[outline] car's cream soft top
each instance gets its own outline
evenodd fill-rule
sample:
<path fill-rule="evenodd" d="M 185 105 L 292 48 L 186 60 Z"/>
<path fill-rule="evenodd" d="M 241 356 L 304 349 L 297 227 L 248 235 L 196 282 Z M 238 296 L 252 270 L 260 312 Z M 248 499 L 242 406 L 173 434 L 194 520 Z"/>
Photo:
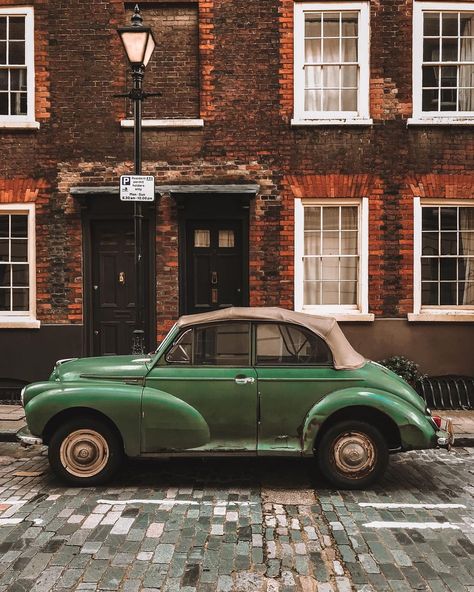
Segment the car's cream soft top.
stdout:
<path fill-rule="evenodd" d="M 177 323 L 179 327 L 218 321 L 239 320 L 253 320 L 287 322 L 296 324 L 306 327 L 320 336 L 325 340 L 332 352 L 335 369 L 356 369 L 365 365 L 366 359 L 354 350 L 344 335 L 337 322 L 334 318 L 306 314 L 275 307 L 231 307 L 216 311 L 192 315 L 182 316 Z"/>

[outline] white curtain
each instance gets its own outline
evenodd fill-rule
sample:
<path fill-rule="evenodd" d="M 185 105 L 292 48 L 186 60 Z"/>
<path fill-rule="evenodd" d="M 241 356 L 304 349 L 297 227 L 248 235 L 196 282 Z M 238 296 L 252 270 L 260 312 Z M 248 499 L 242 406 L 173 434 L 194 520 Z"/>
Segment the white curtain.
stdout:
<path fill-rule="evenodd" d="M 466 283 L 463 297 L 463 301 L 458 304 L 465 305 L 474 305 L 474 258 L 470 258 L 466 256 L 474 257 L 474 208 L 460 208 L 460 240 L 462 247 L 462 253 L 466 258 L 465 279 Z"/>
<path fill-rule="evenodd" d="M 471 17 L 465 24 L 461 33 L 464 37 L 461 37 L 460 60 L 461 64 L 460 66 L 459 84 L 460 88 L 459 93 L 459 111 L 474 111 L 474 81 L 474 66 L 462 66 L 464 62 L 474 61 L 474 38 L 469 36 L 474 35 L 474 17 Z"/>

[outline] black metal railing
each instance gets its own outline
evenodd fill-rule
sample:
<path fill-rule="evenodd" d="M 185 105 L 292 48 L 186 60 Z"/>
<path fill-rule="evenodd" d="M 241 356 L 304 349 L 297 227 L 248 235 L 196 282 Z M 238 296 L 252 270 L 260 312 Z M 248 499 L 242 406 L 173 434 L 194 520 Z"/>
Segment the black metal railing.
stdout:
<path fill-rule="evenodd" d="M 0 405 L 17 405 L 21 404 L 20 396 L 22 388 L 27 383 L 20 383 L 17 381 L 3 380 L 5 381 L 0 381 Z"/>
<path fill-rule="evenodd" d="M 469 410 L 474 409 L 474 377 L 447 375 L 448 376 L 429 377 L 418 383 L 416 387 L 417 392 L 423 397 L 429 407 L 433 409 L 450 410 Z"/>

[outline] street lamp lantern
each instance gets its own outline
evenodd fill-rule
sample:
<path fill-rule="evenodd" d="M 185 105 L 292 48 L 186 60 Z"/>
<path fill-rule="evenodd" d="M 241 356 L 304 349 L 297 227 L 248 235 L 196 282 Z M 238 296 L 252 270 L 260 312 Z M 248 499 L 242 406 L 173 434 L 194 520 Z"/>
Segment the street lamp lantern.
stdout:
<path fill-rule="evenodd" d="M 143 25 L 143 20 L 137 3 L 131 21 L 131 26 L 121 27 L 117 29 L 131 67 L 133 86 L 130 92 L 124 95 L 133 101 L 134 111 L 134 153 L 135 175 L 141 175 L 142 171 L 142 102 L 148 96 L 156 96 L 160 93 L 151 94 L 143 92 L 143 81 L 145 69 L 155 48 L 156 43 L 151 28 Z M 145 353 L 145 327 L 144 323 L 145 301 L 144 287 L 145 283 L 143 249 L 143 205 L 139 202 L 134 202 L 134 229 L 136 286 L 135 297 L 136 317 L 132 340 L 132 354 L 140 354 Z"/>
<path fill-rule="evenodd" d="M 132 25 L 118 28 L 117 30 L 122 42 L 128 59 L 132 68 L 137 67 L 146 67 L 155 48 L 156 44 L 151 28 L 143 25 L 143 19 L 140 14 L 138 3 L 134 8 L 134 13 L 131 19 Z"/>

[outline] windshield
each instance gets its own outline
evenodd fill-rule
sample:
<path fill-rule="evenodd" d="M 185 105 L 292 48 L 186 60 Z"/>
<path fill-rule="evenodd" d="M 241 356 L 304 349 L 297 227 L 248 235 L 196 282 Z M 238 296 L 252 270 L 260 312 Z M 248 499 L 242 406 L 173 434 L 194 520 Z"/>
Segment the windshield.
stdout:
<path fill-rule="evenodd" d="M 165 337 L 158 345 L 155 351 L 150 353 L 149 355 L 156 355 L 161 349 L 163 345 L 166 341 L 168 336 L 172 332 L 173 332 L 177 325 L 177 323 L 175 323 L 168 332 Z"/>

